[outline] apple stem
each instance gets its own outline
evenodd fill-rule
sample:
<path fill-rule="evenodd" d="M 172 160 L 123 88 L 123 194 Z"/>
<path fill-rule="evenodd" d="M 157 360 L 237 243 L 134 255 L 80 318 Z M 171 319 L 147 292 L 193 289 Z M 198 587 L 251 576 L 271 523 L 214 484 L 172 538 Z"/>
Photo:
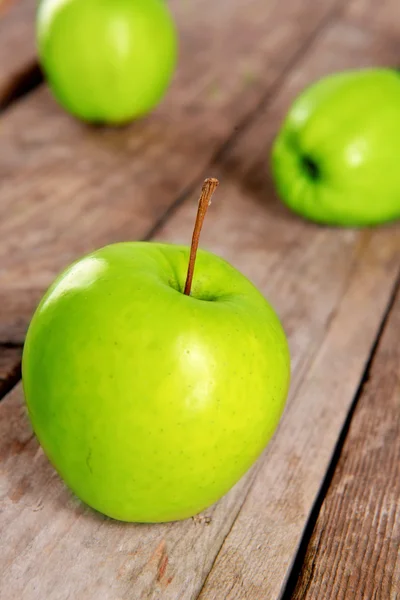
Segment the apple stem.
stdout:
<path fill-rule="evenodd" d="M 198 209 L 193 234 L 192 238 L 189 262 L 186 281 L 184 291 L 184 295 L 190 295 L 197 252 L 201 230 L 208 207 L 211 203 L 212 196 L 219 183 L 218 179 L 212 178 L 207 178 L 203 184 L 198 206 Z"/>

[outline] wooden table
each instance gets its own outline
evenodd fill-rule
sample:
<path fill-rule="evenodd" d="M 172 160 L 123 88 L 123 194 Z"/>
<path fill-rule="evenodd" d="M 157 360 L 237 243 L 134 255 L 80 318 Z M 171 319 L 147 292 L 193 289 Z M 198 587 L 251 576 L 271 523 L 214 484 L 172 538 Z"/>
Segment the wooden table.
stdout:
<path fill-rule="evenodd" d="M 268 168 L 269 146 L 288 107 L 301 88 L 324 74 L 348 67 L 400 63 L 398 0 L 170 0 L 182 39 L 179 71 L 165 100 L 152 115 L 123 129 L 89 128 L 67 116 L 54 102 L 37 69 L 33 39 L 34 0 L 9 0 L 0 7 L 0 388 L 0 600 L 40 600 L 233 599 L 400 600 L 400 297 L 399 288 L 400 238 L 398 225 L 362 231 L 322 228 L 294 217 L 275 198 Z M 219 176 L 221 183 L 202 237 L 202 245 L 223 256 L 248 275 L 277 308 L 289 336 L 293 366 L 291 394 L 279 430 L 258 463 L 229 494 L 199 518 L 165 525 L 127 525 L 102 518 L 71 496 L 49 465 L 32 434 L 25 415 L 19 368 L 24 334 L 37 301 L 57 273 L 75 258 L 103 244 L 129 239 L 158 239 L 187 243 L 190 239 L 200 182 L 207 175 Z"/>

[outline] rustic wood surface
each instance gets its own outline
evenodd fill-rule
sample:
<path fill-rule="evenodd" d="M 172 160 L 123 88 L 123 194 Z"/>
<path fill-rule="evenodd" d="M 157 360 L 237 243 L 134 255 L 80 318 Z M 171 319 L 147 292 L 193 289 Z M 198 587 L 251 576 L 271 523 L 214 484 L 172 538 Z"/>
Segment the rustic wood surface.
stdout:
<path fill-rule="evenodd" d="M 5 0 L 0 6 L 0 110 L 9 102 L 10 98 L 20 86 L 24 78 L 31 78 L 36 64 L 34 18 L 37 0 Z"/>
<path fill-rule="evenodd" d="M 365 386 L 359 399 L 335 474 L 322 508 L 306 556 L 304 566 L 293 600 L 306 600 L 328 598 L 355 600 L 359 598 L 397 600 L 400 595 L 400 353 L 399 337 L 400 329 L 400 292 L 390 313 Z"/>
<path fill-rule="evenodd" d="M 379 30 L 386 34 L 393 35 L 394 39 L 400 34 L 400 26 L 399 5 L 398 0 L 351 0 L 345 4 L 344 16 L 350 20 L 357 22 L 361 27 Z M 400 67 L 400 56 L 398 63 Z"/>
<path fill-rule="evenodd" d="M 26 419 L 21 385 L 16 386 L 0 403 L 0 600 L 95 600 L 161 599 L 165 600 L 280 599 L 312 509 L 346 421 L 396 284 L 400 262 L 400 226 L 361 231 L 321 228 L 292 216 L 276 199 L 267 170 L 270 144 L 293 97 L 308 83 L 326 73 L 347 67 L 397 63 L 398 44 L 371 25 L 369 3 L 343 2 L 236 0 L 218 2 L 172 0 L 171 5 L 179 25 L 182 44 L 180 69 L 166 99 L 153 115 L 124 129 L 92 129 L 75 122 L 57 106 L 44 85 L 3 112 L 0 124 L 0 172 L 0 393 L 16 383 L 21 348 L 27 324 L 38 299 L 58 271 L 77 256 L 100 245 L 123 239 L 149 238 L 186 243 L 190 240 L 199 183 L 204 174 L 218 176 L 221 182 L 202 237 L 202 245 L 222 255 L 250 277 L 279 310 L 291 345 L 293 378 L 289 401 L 278 431 L 261 459 L 230 493 L 198 519 L 158 526 L 121 524 L 92 512 L 69 493 L 44 457 Z M 324 584 L 323 571 L 334 567 L 334 543 L 347 543 L 338 533 L 314 552 L 312 542 L 298 589 L 321 600 L 336 598 Z M 368 495 L 369 514 L 376 515 L 363 526 L 372 542 L 394 514 L 389 491 L 378 504 Z M 398 571 L 393 552 L 398 533 L 393 524 L 391 536 L 376 561 L 375 581 L 396 582 Z M 355 532 L 350 509 L 352 496 L 342 501 L 334 481 L 335 514 L 339 512 L 343 534 Z M 376 450 L 375 468 L 384 451 L 351 440 L 353 476 L 369 450 Z M 328 520 L 317 531 L 320 539 L 326 526 L 334 529 L 328 494 L 325 511 Z M 346 573 L 343 560 L 339 567 L 339 600 L 344 597 Z M 381 357 L 390 351 L 396 333 L 382 342 Z M 354 478 L 353 492 L 360 507 L 365 500 Z M 363 550 L 347 549 L 356 566 Z M 381 444 L 387 422 L 376 429 Z M 387 478 L 396 474 L 391 462 L 386 468 Z M 387 369 L 377 381 L 391 382 Z M 381 397 L 394 412 L 396 401 Z M 398 317 L 391 317 L 391 326 L 398 330 Z M 386 441 L 394 458 L 396 447 Z M 310 577 L 309 560 L 315 563 Z M 376 359 L 373 375 L 381 363 Z"/>

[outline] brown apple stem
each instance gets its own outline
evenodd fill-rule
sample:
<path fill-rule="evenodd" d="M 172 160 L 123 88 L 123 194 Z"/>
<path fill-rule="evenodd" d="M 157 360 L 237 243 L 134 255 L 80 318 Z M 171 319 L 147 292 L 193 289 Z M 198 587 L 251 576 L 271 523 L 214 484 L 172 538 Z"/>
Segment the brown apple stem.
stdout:
<path fill-rule="evenodd" d="M 186 281 L 184 291 L 184 295 L 190 295 L 197 252 L 201 230 L 208 207 L 211 203 L 211 198 L 215 190 L 219 184 L 218 180 L 214 178 L 207 178 L 203 184 L 198 206 L 198 210 L 197 214 L 192 238 L 189 262 Z"/>

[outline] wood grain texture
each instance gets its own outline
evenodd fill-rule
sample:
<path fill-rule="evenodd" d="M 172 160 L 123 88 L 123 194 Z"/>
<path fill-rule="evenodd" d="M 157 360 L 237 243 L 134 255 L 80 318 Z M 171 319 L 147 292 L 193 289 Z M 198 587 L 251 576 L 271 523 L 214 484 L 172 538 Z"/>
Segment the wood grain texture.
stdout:
<path fill-rule="evenodd" d="M 351 0 L 345 4 L 344 17 L 357 23 L 361 26 L 385 32 L 395 36 L 400 34 L 399 4 L 397 0 Z M 400 64 L 400 60 L 397 62 Z"/>
<path fill-rule="evenodd" d="M 171 5 L 178 24 L 181 39 L 180 64 L 174 84 L 161 106 L 151 116 L 123 129 L 90 128 L 73 120 L 56 105 L 45 87 L 21 101 L 3 118 L 0 142 L 0 260 L 2 264 L 0 287 L 0 341 L 22 342 L 31 315 L 43 292 L 60 270 L 80 255 L 111 242 L 145 237 L 167 208 L 202 174 L 214 154 L 234 131 L 237 124 L 247 117 L 270 90 L 293 58 L 336 4 L 336 0 L 315 4 L 314 0 L 292 0 L 288 3 L 260 0 L 224 0 L 217 3 L 212 0 L 172 0 Z"/>
<path fill-rule="evenodd" d="M 400 355 L 399 337 L 400 332 L 400 291 L 390 314 L 370 371 L 368 380 L 359 399 L 334 477 L 323 505 L 306 556 L 303 570 L 292 600 L 327 600 L 333 598 L 340 600 L 398 600 L 400 593 Z"/>
<path fill-rule="evenodd" d="M 394 284 L 400 261 L 400 239 L 398 226 L 368 231 L 327 229 L 303 222 L 286 211 L 272 196 L 266 171 L 255 187 L 250 185 L 245 174 L 265 160 L 265 142 L 269 142 L 297 86 L 345 60 L 362 60 L 375 43 L 369 35 L 337 24 L 320 38 L 270 106 L 241 138 L 213 173 L 221 178 L 221 185 L 212 204 L 202 236 L 202 245 L 222 255 L 247 274 L 278 309 L 289 337 L 292 356 L 293 378 L 290 400 L 276 436 L 257 465 L 229 494 L 205 513 L 207 518 L 157 526 L 123 525 L 104 518 L 84 507 L 68 493 L 42 454 L 26 423 L 20 387 L 0 403 L 0 430 L 2 464 L 0 525 L 4 542 L 0 564 L 0 589 L 2 600 L 28 600 L 80 598 L 112 600 L 144 598 L 174 600 L 225 598 L 245 599 L 278 598 L 365 365 Z M 162 240 L 189 241 L 196 209 L 196 193 L 178 209 L 158 235 Z M 348 56 L 342 45 L 347 38 Z"/>
<path fill-rule="evenodd" d="M 36 0 L 11 0 L 0 5 L 0 109 L 5 102 L 7 102 L 14 89 L 21 77 L 29 71 L 36 62 L 35 37 L 34 25 L 36 6 Z"/>

